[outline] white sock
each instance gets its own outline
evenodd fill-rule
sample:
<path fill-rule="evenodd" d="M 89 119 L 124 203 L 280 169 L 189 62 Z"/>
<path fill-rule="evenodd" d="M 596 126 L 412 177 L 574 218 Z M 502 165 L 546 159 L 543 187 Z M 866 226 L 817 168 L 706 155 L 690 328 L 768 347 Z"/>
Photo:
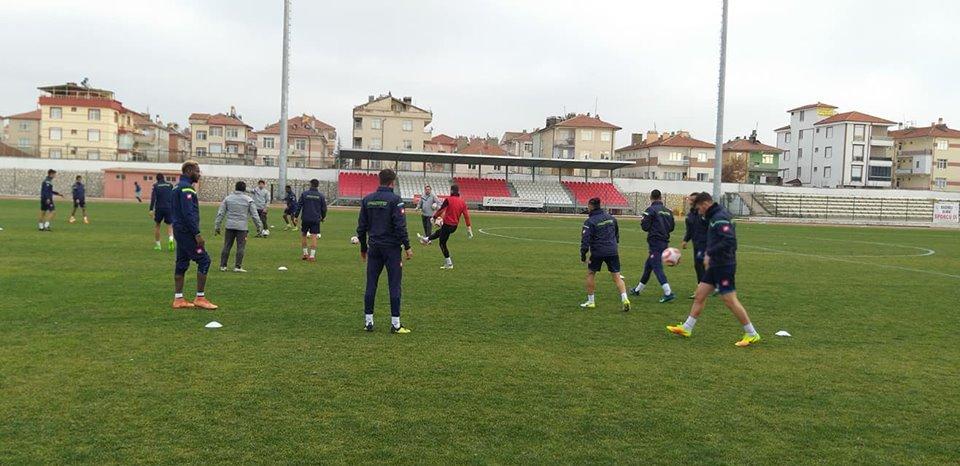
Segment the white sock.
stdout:
<path fill-rule="evenodd" d="M 175 299 L 179 299 L 183 298 L 183 293 L 175 293 Z"/>
<path fill-rule="evenodd" d="M 621 301 L 626 301 L 628 300 L 628 296 L 626 292 L 624 292 L 620 294 L 621 298 Z"/>
<path fill-rule="evenodd" d="M 391 316 L 391 323 L 393 327 L 398 328 L 401 326 L 400 322 L 400 318 L 399 316 L 393 317 L 395 316 Z"/>
<path fill-rule="evenodd" d="M 666 295 L 671 295 L 672 293 L 671 287 L 670 287 L 669 283 L 664 283 L 662 286 L 662 288 L 665 296 Z"/>
<path fill-rule="evenodd" d="M 311 249 L 309 254 L 311 258 L 315 258 L 316 254 L 316 250 L 315 249 Z"/>
<path fill-rule="evenodd" d="M 448 258 L 450 257 L 446 258 L 445 257 L 445 262 L 448 266 L 453 264 L 452 262 L 452 258 Z"/>
<path fill-rule="evenodd" d="M 696 323 L 697 319 L 689 315 L 683 325 L 684 328 L 688 331 L 692 331 Z"/>
<path fill-rule="evenodd" d="M 595 295 L 593 294 L 588 294 L 587 297 L 587 302 L 590 303 L 594 303 L 595 301 Z"/>
<path fill-rule="evenodd" d="M 640 282 L 634 289 L 635 292 L 639 293 L 643 291 L 646 285 L 644 283 Z"/>
<path fill-rule="evenodd" d="M 44 224 L 45 229 L 50 227 L 50 223 L 51 222 L 47 221 Z"/>
<path fill-rule="evenodd" d="M 373 323 L 373 314 L 365 314 L 365 324 L 370 325 L 374 324 Z"/>
<path fill-rule="evenodd" d="M 205 293 L 201 291 L 199 291 L 196 293 L 196 297 L 200 298 L 205 296 Z"/>
<path fill-rule="evenodd" d="M 303 248 L 303 255 L 308 255 L 308 248 Z"/>
<path fill-rule="evenodd" d="M 38 228 L 42 229 L 44 226 L 43 222 L 39 222 L 38 224 Z"/>
<path fill-rule="evenodd" d="M 744 330 L 747 334 L 751 336 L 755 336 L 757 333 L 754 327 L 751 322 L 743 326 Z"/>
<path fill-rule="evenodd" d="M 171 234 L 168 238 L 169 241 L 174 241 L 174 236 L 172 235 Z"/>
<path fill-rule="evenodd" d="M 156 246 L 160 246 L 161 244 L 161 242 L 159 241 L 155 241 Z"/>

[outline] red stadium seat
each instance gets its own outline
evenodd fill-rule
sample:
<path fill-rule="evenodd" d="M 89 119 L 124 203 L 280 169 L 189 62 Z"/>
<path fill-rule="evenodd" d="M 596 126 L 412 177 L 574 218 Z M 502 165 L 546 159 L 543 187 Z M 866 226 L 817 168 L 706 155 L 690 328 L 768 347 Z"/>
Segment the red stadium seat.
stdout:
<path fill-rule="evenodd" d="M 574 196 L 578 205 L 586 205 L 591 198 L 595 197 L 599 197 L 604 206 L 619 207 L 627 207 L 629 204 L 626 198 L 612 183 L 606 182 L 590 182 L 564 181 L 563 183 L 570 191 Z"/>
<path fill-rule="evenodd" d="M 501 179 L 469 178 L 464 178 L 458 177 L 453 180 L 460 188 L 461 198 L 466 202 L 478 203 L 482 202 L 484 197 L 488 196 L 493 197 L 510 197 L 511 195 L 509 188 L 505 180 Z"/>
<path fill-rule="evenodd" d="M 340 171 L 338 179 L 338 191 L 339 197 L 346 198 L 361 198 L 376 190 L 379 185 L 379 180 L 377 175 L 364 173 Z"/>

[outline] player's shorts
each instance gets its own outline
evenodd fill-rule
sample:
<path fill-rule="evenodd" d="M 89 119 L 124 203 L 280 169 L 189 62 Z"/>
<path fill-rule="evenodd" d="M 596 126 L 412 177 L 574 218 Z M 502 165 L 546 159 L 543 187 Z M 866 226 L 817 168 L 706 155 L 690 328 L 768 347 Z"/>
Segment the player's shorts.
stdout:
<path fill-rule="evenodd" d="M 55 206 L 52 200 L 46 201 L 48 200 L 41 200 L 40 203 L 41 203 L 40 208 L 41 211 L 53 211 L 55 210 Z"/>
<path fill-rule="evenodd" d="M 172 213 L 168 210 L 162 209 L 158 209 L 154 211 L 154 223 L 159 224 L 162 222 L 168 225 L 172 224 Z"/>
<path fill-rule="evenodd" d="M 303 221 L 301 224 L 301 234 L 310 234 L 314 235 L 319 234 L 320 230 L 320 222 L 311 222 Z"/>
<path fill-rule="evenodd" d="M 284 211 L 284 215 L 293 216 L 296 214 L 296 209 L 294 208 L 286 208 Z"/>
<path fill-rule="evenodd" d="M 606 264 L 608 271 L 612 273 L 619 273 L 621 270 L 620 260 L 618 254 L 613 256 L 599 257 L 591 256 L 588 265 L 588 270 L 595 272 L 600 271 L 603 264 Z"/>
<path fill-rule="evenodd" d="M 710 266 L 705 272 L 701 282 L 709 284 L 715 287 L 719 294 L 726 294 L 735 291 L 735 278 L 736 264 L 728 264 L 730 265 Z"/>
<path fill-rule="evenodd" d="M 205 274 L 208 272 L 211 260 L 206 250 L 197 245 L 195 237 L 188 233 L 175 232 L 174 235 L 176 242 L 176 256 L 175 275 L 183 275 L 189 267 L 191 261 L 198 263 L 198 273 Z"/>
<path fill-rule="evenodd" d="M 80 207 L 81 208 L 85 208 L 85 198 L 74 198 L 73 200 L 73 204 L 74 208 Z"/>

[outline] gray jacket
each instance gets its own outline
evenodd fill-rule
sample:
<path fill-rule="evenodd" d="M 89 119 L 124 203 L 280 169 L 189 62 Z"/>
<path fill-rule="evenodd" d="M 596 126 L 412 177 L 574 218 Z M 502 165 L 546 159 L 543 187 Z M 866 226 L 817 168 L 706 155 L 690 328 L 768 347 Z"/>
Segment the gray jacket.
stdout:
<path fill-rule="evenodd" d="M 220 230 L 224 217 L 226 217 L 226 229 L 248 231 L 248 222 L 251 218 L 256 226 L 258 232 L 263 230 L 263 225 L 256 210 L 254 200 L 249 196 L 242 192 L 236 191 L 225 198 L 222 202 L 218 210 L 215 221 L 215 230 Z"/>
<path fill-rule="evenodd" d="M 258 187 L 253 189 L 250 194 L 257 210 L 264 210 L 266 206 L 270 201 L 270 194 L 269 190 L 265 188 L 262 189 Z"/>
<path fill-rule="evenodd" d="M 439 199 L 432 193 L 428 195 L 422 195 L 418 204 L 417 208 L 421 210 L 423 216 L 431 216 L 436 212 L 432 204 L 437 203 L 439 208 Z"/>

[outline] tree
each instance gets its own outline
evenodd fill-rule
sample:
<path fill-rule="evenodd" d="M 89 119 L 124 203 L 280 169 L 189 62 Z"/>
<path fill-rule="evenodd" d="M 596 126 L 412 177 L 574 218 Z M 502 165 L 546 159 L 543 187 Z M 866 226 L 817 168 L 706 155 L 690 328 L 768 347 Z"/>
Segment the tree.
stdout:
<path fill-rule="evenodd" d="M 731 154 L 726 154 L 723 158 L 722 174 L 721 181 L 726 182 L 743 183 L 747 181 L 748 169 L 748 161 L 747 154 L 741 153 L 735 153 Z"/>

